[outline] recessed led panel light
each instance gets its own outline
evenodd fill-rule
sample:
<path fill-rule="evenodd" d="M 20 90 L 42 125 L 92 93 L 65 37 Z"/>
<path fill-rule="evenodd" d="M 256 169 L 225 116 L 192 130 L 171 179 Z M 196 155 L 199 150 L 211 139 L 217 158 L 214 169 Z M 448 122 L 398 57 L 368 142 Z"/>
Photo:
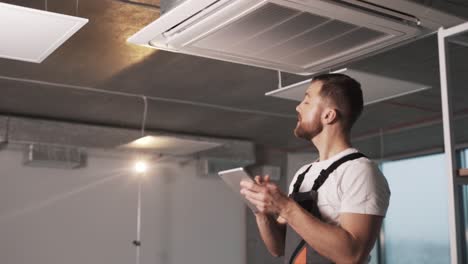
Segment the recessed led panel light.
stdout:
<path fill-rule="evenodd" d="M 2 42 L 0 46 L 0 57 L 4 58 L 31 62 L 40 63 L 83 26 L 88 22 L 88 19 L 66 15 L 40 10 L 22 7 L 10 4 L 0 3 L 0 34 Z"/>
<path fill-rule="evenodd" d="M 343 73 L 355 79 L 361 83 L 365 105 L 390 99 L 412 93 L 428 89 L 431 87 L 421 84 L 392 78 L 355 70 L 347 69 Z M 269 92 L 264 95 L 298 101 L 302 101 L 306 91 L 309 86 L 312 79 L 309 79 L 284 87 Z"/>

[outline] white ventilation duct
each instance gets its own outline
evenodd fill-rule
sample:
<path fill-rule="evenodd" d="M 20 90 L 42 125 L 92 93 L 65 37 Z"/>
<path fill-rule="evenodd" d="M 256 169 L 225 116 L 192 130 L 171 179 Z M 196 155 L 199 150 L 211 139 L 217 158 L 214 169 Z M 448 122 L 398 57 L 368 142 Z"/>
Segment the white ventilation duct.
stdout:
<path fill-rule="evenodd" d="M 171 1 L 178 5 L 165 3 L 160 4 L 171 8 L 160 17 L 127 40 L 132 43 L 160 49 L 284 71 L 299 74 L 310 74 L 339 66 L 358 58 L 433 32 L 441 26 L 451 26 L 462 22 L 462 20 L 411 2 L 400 0 L 376 0 L 368 1 L 346 0 L 199 0 Z"/>

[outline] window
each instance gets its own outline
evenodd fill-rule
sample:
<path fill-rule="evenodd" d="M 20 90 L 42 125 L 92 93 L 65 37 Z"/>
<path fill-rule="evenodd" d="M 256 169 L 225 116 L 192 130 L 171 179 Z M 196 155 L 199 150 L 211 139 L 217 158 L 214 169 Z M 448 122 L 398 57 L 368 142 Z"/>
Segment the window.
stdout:
<path fill-rule="evenodd" d="M 389 209 L 384 223 L 385 239 L 385 263 L 390 264 L 396 263 L 401 264 L 420 263 L 431 264 L 450 263 L 448 224 L 448 184 L 443 154 L 432 155 L 382 163 L 382 170 L 389 183 L 392 194 Z"/>
<path fill-rule="evenodd" d="M 464 240 L 465 238 L 464 245 L 464 252 L 463 252 L 465 259 L 468 259 L 467 253 L 468 251 L 468 185 L 463 185 L 462 188 L 462 197 L 463 201 L 462 204 L 463 208 L 463 212 L 460 214 L 463 216 L 462 221 L 463 228 L 465 229 L 464 235 L 465 234 Z M 467 168 L 468 166 L 468 149 L 466 149 L 462 151 L 460 153 L 461 168 Z"/>
<path fill-rule="evenodd" d="M 378 252 L 377 248 L 378 246 L 378 242 L 376 242 L 371 252 L 370 253 L 370 259 L 369 264 L 376 264 L 380 263 L 378 261 Z"/>

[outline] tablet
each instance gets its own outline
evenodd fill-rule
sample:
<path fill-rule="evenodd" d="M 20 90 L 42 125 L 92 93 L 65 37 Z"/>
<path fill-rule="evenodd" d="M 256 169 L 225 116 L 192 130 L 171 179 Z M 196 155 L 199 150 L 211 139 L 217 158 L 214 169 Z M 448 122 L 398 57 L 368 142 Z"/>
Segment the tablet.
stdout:
<path fill-rule="evenodd" d="M 255 205 L 254 205 L 247 200 L 240 192 L 241 188 L 240 183 L 242 180 L 246 180 L 252 182 L 253 182 L 253 180 L 245 171 L 242 167 L 238 168 L 228 170 L 220 171 L 219 170 L 218 174 L 223 180 L 232 190 L 238 194 L 250 209 L 255 212 L 258 212 L 258 210 Z"/>

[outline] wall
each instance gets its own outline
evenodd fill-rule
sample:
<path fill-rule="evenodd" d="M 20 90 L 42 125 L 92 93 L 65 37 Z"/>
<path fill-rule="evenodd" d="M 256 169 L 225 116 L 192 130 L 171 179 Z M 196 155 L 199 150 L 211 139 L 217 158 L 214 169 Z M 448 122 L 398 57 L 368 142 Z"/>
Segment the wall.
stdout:
<path fill-rule="evenodd" d="M 69 264 L 100 263 L 135 263 L 135 249 L 131 242 L 136 238 L 137 188 L 137 179 L 130 169 L 130 159 L 116 155 L 90 154 L 85 168 L 70 170 L 27 167 L 22 165 L 23 152 L 19 149 L 9 147 L 0 149 L 0 263 L 5 264 L 44 264 L 65 263 Z M 192 161 L 181 163 L 167 161 L 153 166 L 142 183 L 142 263 L 178 264 L 183 263 L 216 264 L 234 264 L 245 263 L 245 211 L 242 202 L 218 178 L 197 177 L 197 161 Z"/>

